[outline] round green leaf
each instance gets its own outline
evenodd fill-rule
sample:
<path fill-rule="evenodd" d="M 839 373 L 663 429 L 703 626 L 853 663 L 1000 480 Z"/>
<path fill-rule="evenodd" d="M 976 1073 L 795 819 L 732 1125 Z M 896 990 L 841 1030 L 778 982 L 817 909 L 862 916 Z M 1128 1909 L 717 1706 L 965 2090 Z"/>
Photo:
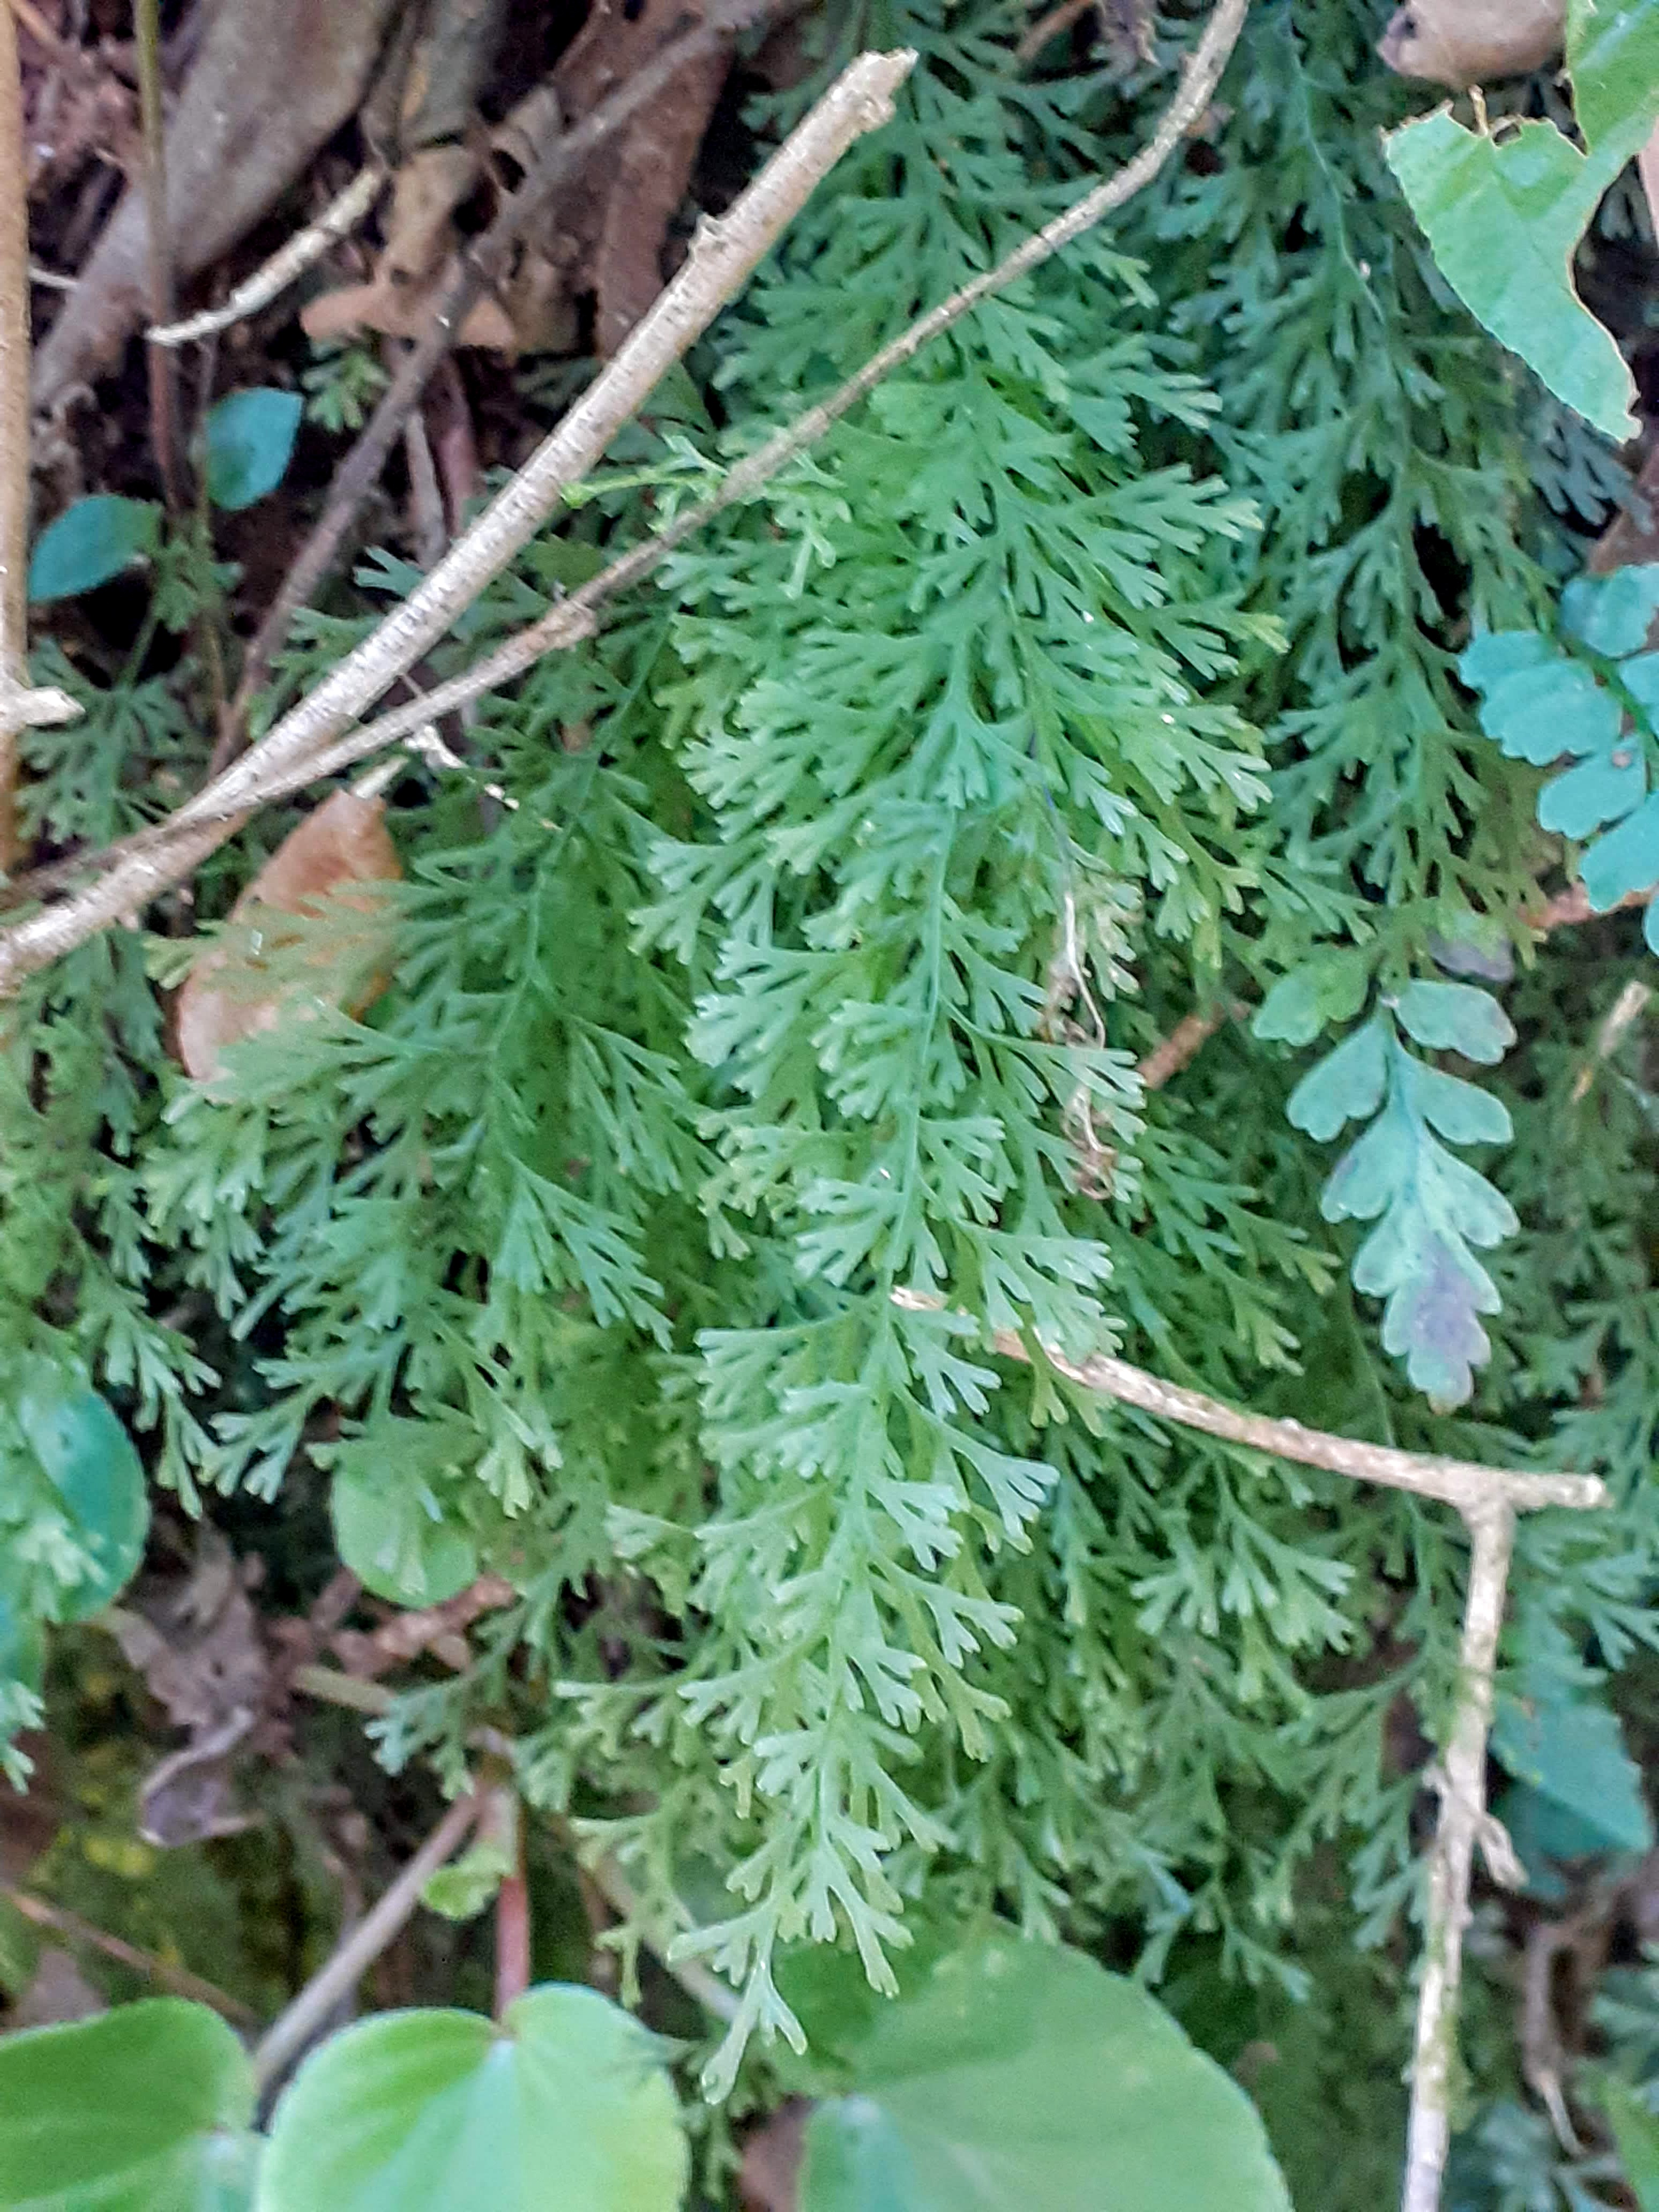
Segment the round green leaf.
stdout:
<path fill-rule="evenodd" d="M 75 2025 L 47 2027 L 0 2039 L 0 2209 L 31 2212 L 245 2212 L 249 2202 L 254 2145 L 246 2130 L 253 2106 L 249 2062 L 233 2033 L 216 2014 L 202 2006 L 167 1998 L 135 2003 Z"/>
<path fill-rule="evenodd" d="M 511 2007 L 501 2029 L 480 2015 L 455 2010 L 418 2010 L 375 2015 L 335 2036 L 307 2060 L 278 2106 L 261 2179 L 258 2212 L 676 2212 L 686 2180 L 687 2160 L 675 2099 L 653 2039 L 631 2017 L 591 1990 L 555 1984 L 533 1990 Z"/>
<path fill-rule="evenodd" d="M 477 1550 L 468 1533 L 441 1517 L 422 1483 L 391 1475 L 368 1475 L 351 1465 L 336 1474 L 331 1488 L 331 1508 L 337 1545 L 342 1560 L 373 1594 L 404 1606 L 425 1606 L 444 1602 L 476 1578 L 479 1567 Z"/>
<path fill-rule="evenodd" d="M 109 580 L 155 550 L 159 533 L 160 510 L 151 502 L 98 494 L 75 501 L 41 533 L 31 558 L 27 582 L 28 599 L 37 604 L 76 596 Z"/>
<path fill-rule="evenodd" d="M 149 1504 L 142 1463 L 130 1437 L 107 1402 L 94 1391 L 82 1389 L 59 1397 L 32 1391 L 19 1402 L 18 1418 L 30 1447 L 58 1492 L 77 1541 L 90 1556 L 91 1565 L 79 1584 L 59 1601 L 58 1617 L 70 1622 L 88 1619 L 112 1601 L 128 1583 L 142 1559 L 149 1523 Z"/>
<path fill-rule="evenodd" d="M 994 1936 L 942 1958 L 913 1994 L 879 2008 L 852 2063 L 856 2093 L 820 2103 L 807 2126 L 801 2212 L 1289 2212 L 1289 2198 L 1251 2101 L 1219 2067 L 1193 2048 L 1177 2025 L 1146 1992 L 1078 1953 Z"/>
<path fill-rule="evenodd" d="M 233 392 L 210 409 L 205 423 L 206 487 L 211 501 L 226 511 L 240 511 L 270 493 L 281 482 L 289 465 L 304 408 L 301 395 L 268 386 Z"/>

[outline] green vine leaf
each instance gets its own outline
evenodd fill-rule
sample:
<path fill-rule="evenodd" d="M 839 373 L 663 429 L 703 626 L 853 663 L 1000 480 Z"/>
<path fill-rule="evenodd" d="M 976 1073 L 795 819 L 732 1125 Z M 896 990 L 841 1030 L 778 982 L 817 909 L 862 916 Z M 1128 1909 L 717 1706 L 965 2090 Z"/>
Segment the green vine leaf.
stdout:
<path fill-rule="evenodd" d="M 251 2070 L 242 2047 L 225 2023 L 204 2007 L 166 1997 L 124 2006 L 88 2021 L 26 2032 L 0 2039 L 0 2212 L 248 2212 L 258 2145 L 248 2130 L 254 2104 Z"/>
<path fill-rule="evenodd" d="M 1078 1953 L 997 1936 L 944 1956 L 906 1996 L 879 2007 L 850 2051 L 853 2092 L 819 2102 L 807 2125 L 801 2212 L 1096 2212 L 1109 2201 L 1113 2212 L 1289 2212 L 1290 2200 L 1253 2105 L 1221 2069 L 1198 2051 L 1148 1993 Z"/>
<path fill-rule="evenodd" d="M 330 1494 L 332 1519 L 339 1556 L 371 1592 L 398 1604 L 416 1607 L 441 1603 L 472 1582 L 480 1569 L 477 1547 L 467 1532 L 446 1518 L 425 1484 L 391 1467 L 376 1474 L 355 1461 L 337 1471 Z"/>
<path fill-rule="evenodd" d="M 1394 1011 L 1400 1024 L 1416 1042 L 1429 1049 L 1455 1051 L 1465 1058 L 1488 1066 L 1500 1061 L 1516 1040 L 1516 1030 L 1498 1001 L 1489 993 L 1468 984 L 1419 980 L 1407 984 L 1395 1000 Z"/>
<path fill-rule="evenodd" d="M 1659 2120 L 1637 2092 L 1623 2081 L 1607 2076 L 1597 2085 L 1600 2099 L 1611 2125 L 1625 2177 L 1641 2212 L 1659 2212 Z"/>
<path fill-rule="evenodd" d="M 425 2009 L 372 2016 L 331 2039 L 308 2059 L 277 2106 L 261 2179 L 257 2212 L 676 2212 L 686 2183 L 687 2155 L 675 2100 L 655 2039 L 618 2008 L 590 1990 L 552 1984 L 532 1990 L 510 2008 L 501 2026 L 466 2011 Z"/>
<path fill-rule="evenodd" d="M 1585 308 L 1572 277 L 1572 258 L 1578 240 L 1623 161 L 1585 155 L 1548 121 L 1523 121 L 1501 140 L 1466 130 L 1443 110 L 1407 125 L 1385 139 L 1387 159 L 1450 285 L 1474 316 L 1504 344 L 1526 362 L 1558 397 L 1616 442 L 1632 434 L 1633 380 L 1613 337 Z"/>
<path fill-rule="evenodd" d="M 43 604 L 88 592 L 154 554 L 160 538 L 161 509 L 154 503 L 107 495 L 94 495 L 75 501 L 44 529 L 34 548 L 28 571 L 27 596 L 32 603 Z"/>

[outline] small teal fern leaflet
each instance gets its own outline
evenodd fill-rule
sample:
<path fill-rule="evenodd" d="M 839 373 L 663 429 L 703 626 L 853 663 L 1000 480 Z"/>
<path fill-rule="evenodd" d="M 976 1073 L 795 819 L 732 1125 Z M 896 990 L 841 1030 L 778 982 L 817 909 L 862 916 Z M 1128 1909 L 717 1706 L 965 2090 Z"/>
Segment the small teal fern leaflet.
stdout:
<path fill-rule="evenodd" d="M 1430 1049 L 1455 1049 L 1465 1058 L 1490 1063 L 1500 1058 L 1515 1035 L 1496 1000 L 1468 985 L 1418 981 L 1385 1004 L 1305 1075 L 1288 1103 L 1291 1121 L 1317 1139 L 1333 1139 L 1350 1120 L 1370 1125 L 1338 1164 L 1324 1190 L 1321 1208 L 1327 1219 L 1376 1222 L 1352 1264 L 1355 1288 L 1384 1300 L 1384 1348 L 1405 1360 L 1411 1382 L 1442 1408 L 1462 1403 L 1472 1393 L 1474 1370 L 1490 1358 L 1491 1346 L 1478 1316 L 1499 1310 L 1498 1291 L 1474 1254 L 1514 1233 L 1517 1219 L 1507 1200 L 1448 1146 L 1507 1142 L 1513 1133 L 1503 1103 L 1460 1078 L 1428 1065 L 1406 1049 L 1401 1031 Z"/>
<path fill-rule="evenodd" d="M 1507 755 L 1543 768 L 1571 762 L 1550 777 L 1537 797 L 1539 826 L 1582 843 L 1578 869 L 1592 909 L 1601 913 L 1659 882 L 1659 739 L 1654 722 L 1659 706 L 1659 653 L 1647 650 L 1650 626 L 1659 606 L 1659 564 L 1627 568 L 1605 578 L 1579 577 L 1562 594 L 1559 634 L 1527 630 L 1484 634 L 1467 649 L 1459 664 L 1463 679 L 1481 695 L 1480 726 Z M 1649 945 L 1659 952 L 1659 920 L 1650 904 L 1644 925 Z"/>

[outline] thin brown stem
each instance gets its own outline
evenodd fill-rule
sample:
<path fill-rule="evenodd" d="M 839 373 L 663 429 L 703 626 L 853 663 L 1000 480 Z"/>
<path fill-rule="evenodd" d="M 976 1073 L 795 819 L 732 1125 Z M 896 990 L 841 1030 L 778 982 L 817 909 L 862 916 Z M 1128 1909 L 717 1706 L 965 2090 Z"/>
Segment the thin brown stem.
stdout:
<path fill-rule="evenodd" d="M 248 647 L 240 683 L 209 769 L 216 775 L 242 747 L 247 713 L 299 609 L 308 602 L 328 572 L 364 500 L 379 479 L 405 425 L 440 363 L 452 349 L 472 307 L 506 271 L 514 246 L 553 193 L 576 177 L 595 151 L 648 105 L 685 69 L 730 43 L 736 33 L 769 13 L 769 0 L 732 0 L 692 30 L 674 40 L 575 126 L 545 146 L 477 245 L 463 254 L 422 338 L 408 350 L 356 442 L 335 473 L 322 514 L 283 579 Z"/>
<path fill-rule="evenodd" d="M 27 658 L 27 584 L 29 501 L 29 313 L 27 179 L 21 92 L 15 21 L 10 7 L 0 8 L 0 869 L 10 870 L 19 855 L 16 799 L 19 736 L 25 728 L 75 720 L 82 710 L 64 691 L 30 687 Z"/>
<path fill-rule="evenodd" d="M 252 2008 L 203 1978 L 126 1942 L 71 1911 L 8 1885 L 0 1894 L 24 1919 L 73 1943 L 86 1946 L 179 1996 L 207 2005 L 233 2024 L 243 2027 L 258 2027 L 258 2016 Z"/>
<path fill-rule="evenodd" d="M 148 306 L 151 324 L 163 326 L 173 322 L 174 309 L 173 270 L 167 194 L 166 125 L 161 79 L 159 0 L 134 0 L 134 25 L 141 119 L 143 194 L 147 228 Z M 147 348 L 146 359 L 152 440 L 168 512 L 176 516 L 184 510 L 185 492 L 179 452 L 177 364 L 172 352 L 153 345 Z"/>
<path fill-rule="evenodd" d="M 860 56 L 848 67 L 726 215 L 702 224 L 683 266 L 597 380 L 435 569 L 376 631 L 279 721 L 259 745 L 173 815 L 160 838 L 114 860 L 76 897 L 21 921 L 0 937 L 0 996 L 67 950 L 142 906 L 224 839 L 228 821 L 264 802 L 264 785 L 312 761 L 437 641 L 591 468 L 662 378 L 735 294 L 848 146 L 892 114 L 892 95 L 915 61 L 906 51 Z"/>

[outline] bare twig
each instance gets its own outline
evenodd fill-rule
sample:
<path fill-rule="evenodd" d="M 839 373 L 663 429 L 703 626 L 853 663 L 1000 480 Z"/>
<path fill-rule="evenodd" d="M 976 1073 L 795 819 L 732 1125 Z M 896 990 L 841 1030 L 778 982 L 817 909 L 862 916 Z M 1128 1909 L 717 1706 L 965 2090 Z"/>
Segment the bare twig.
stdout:
<path fill-rule="evenodd" d="M 520 236 L 552 193 L 577 175 L 594 151 L 637 115 L 684 70 L 726 45 L 736 33 L 767 12 L 770 0 L 729 0 L 695 28 L 665 45 L 658 54 L 573 128 L 545 146 L 477 245 L 462 256 L 422 337 L 407 353 L 352 449 L 335 473 L 322 514 L 287 573 L 248 647 L 239 689 L 210 768 L 216 775 L 240 749 L 246 714 L 299 608 L 308 601 L 331 566 L 365 497 L 378 480 L 407 420 L 435 370 L 453 346 L 472 307 L 505 271 Z"/>
<path fill-rule="evenodd" d="M 1050 40 L 1066 30 L 1097 4 L 1097 0 L 1059 0 L 1059 4 L 1051 8 L 1022 35 L 1014 50 L 1015 61 L 1023 65 L 1033 59 Z"/>
<path fill-rule="evenodd" d="M 176 1995 L 207 2005 L 233 2024 L 243 2027 L 258 2027 L 258 2016 L 252 2009 L 204 1978 L 130 1943 L 67 1908 L 56 1905 L 26 1891 L 7 1886 L 0 1894 L 25 1919 L 74 1943 L 85 1945 Z"/>
<path fill-rule="evenodd" d="M 478 1819 L 479 1800 L 469 1796 L 453 1804 L 374 1906 L 279 2016 L 252 2054 L 255 2081 L 261 2097 L 268 2093 L 345 1996 L 403 1929 L 414 1912 L 426 1883 L 457 1851 Z"/>
<path fill-rule="evenodd" d="M 1437 2212 L 1449 2140 L 1458 1998 L 1474 1853 L 1479 1843 L 1496 1878 L 1516 1885 L 1522 1874 L 1506 1833 L 1485 1807 L 1485 1767 L 1493 1702 L 1496 1661 L 1516 1513 L 1556 1507 L 1593 1510 L 1612 1502 L 1598 1478 L 1577 1474 L 1525 1473 L 1375 1445 L 1304 1427 L 1297 1422 L 1249 1414 L 1107 1355 L 1074 1361 L 1046 1345 L 1042 1355 L 1055 1370 L 1080 1386 L 1182 1426 L 1299 1463 L 1450 1504 L 1470 1532 L 1472 1556 L 1461 1648 L 1458 1689 L 1437 1784 L 1442 1805 L 1429 1864 L 1425 1960 L 1419 1990 L 1402 2212 Z M 1000 1355 L 1030 1364 L 1032 1350 L 1017 1333 L 999 1330 L 991 1340 Z M 937 1310 L 941 1302 L 930 1294 L 896 1291 L 893 1302 L 911 1310 Z"/>
<path fill-rule="evenodd" d="M 991 295 L 1045 260 L 1134 195 L 1156 176 L 1194 119 L 1205 112 L 1243 25 L 1249 0 L 1221 0 L 1173 100 L 1143 152 L 983 275 L 913 324 L 824 400 L 794 420 L 732 470 L 712 496 L 684 512 L 659 535 L 635 547 L 523 631 L 418 700 L 279 766 L 270 749 L 295 720 L 290 714 L 240 766 L 248 776 L 222 775 L 171 820 L 88 861 L 108 875 L 142 856 L 151 860 L 156 882 L 176 880 L 194 861 L 178 867 L 171 846 L 185 825 L 222 816 L 228 822 L 406 738 L 522 673 L 545 654 L 570 647 L 593 635 L 599 607 L 651 574 L 666 556 L 721 514 L 750 496 L 823 434 L 888 374 Z M 0 939 L 0 995 L 9 985 L 9 961 L 27 932 L 51 935 L 54 916 L 66 907 L 20 925 Z M 57 957 L 57 945 L 36 956 L 31 946 L 21 974 Z M 103 887 L 96 883 L 73 904 L 89 912 Z M 107 914 L 64 939 L 64 947 L 106 924 Z"/>
<path fill-rule="evenodd" d="M 219 333 L 259 311 L 285 292 L 337 241 L 349 235 L 370 212 L 386 184 L 386 171 L 372 162 L 358 173 L 316 221 L 288 241 L 231 293 L 221 305 L 182 320 L 153 326 L 145 333 L 151 347 L 173 348 Z"/>
<path fill-rule="evenodd" d="M 149 317 L 153 325 L 166 325 L 173 320 L 174 295 L 172 248 L 167 208 L 165 114 L 162 97 L 159 0 L 135 0 L 133 21 L 137 66 L 143 150 L 143 187 L 146 215 Z M 151 347 L 146 356 L 152 438 L 168 510 L 175 515 L 183 510 L 184 495 L 178 444 L 177 362 L 169 352 Z"/>
<path fill-rule="evenodd" d="M 850 64 L 724 217 L 702 225 L 684 265 L 598 380 L 450 553 L 373 635 L 283 718 L 257 748 L 171 817 L 161 850 L 129 851 L 77 897 L 28 918 L 0 937 L 0 993 L 145 902 L 222 841 L 222 823 L 264 802 L 264 786 L 312 758 L 438 640 L 478 592 L 532 536 L 568 489 L 588 471 L 661 378 L 731 298 L 848 145 L 890 115 L 892 94 L 914 64 L 914 53 L 865 54 Z"/>
<path fill-rule="evenodd" d="M 0 9 L 0 869 L 13 866 L 18 854 L 15 805 L 18 738 L 23 729 L 76 720 L 81 708 L 62 690 L 30 688 L 27 660 L 27 574 L 29 482 L 29 329 L 27 193 L 21 94 L 15 17 L 9 7 Z"/>
<path fill-rule="evenodd" d="M 1188 1014 L 1138 1063 L 1138 1071 L 1145 1091 L 1153 1091 L 1166 1085 L 1199 1054 L 1206 1042 L 1230 1021 L 1243 1020 L 1249 1010 L 1237 1000 L 1221 1003 L 1208 1010 Z"/>
<path fill-rule="evenodd" d="M 1520 1876 L 1507 1840 L 1485 1806 L 1485 1774 L 1497 1656 L 1515 1526 L 1514 1500 L 1495 1482 L 1485 1500 L 1462 1508 L 1471 1536 L 1472 1553 L 1460 1656 L 1460 1681 L 1444 1756 L 1440 1813 L 1429 1863 L 1425 1950 L 1419 1988 L 1401 2212 L 1437 2212 L 1449 2139 L 1463 1936 L 1469 1919 L 1469 1892 L 1475 1844 L 1482 1842 L 1496 1870 L 1512 1881 Z M 1495 1857 L 1489 1838 L 1493 1828 L 1504 1841 Z"/>

